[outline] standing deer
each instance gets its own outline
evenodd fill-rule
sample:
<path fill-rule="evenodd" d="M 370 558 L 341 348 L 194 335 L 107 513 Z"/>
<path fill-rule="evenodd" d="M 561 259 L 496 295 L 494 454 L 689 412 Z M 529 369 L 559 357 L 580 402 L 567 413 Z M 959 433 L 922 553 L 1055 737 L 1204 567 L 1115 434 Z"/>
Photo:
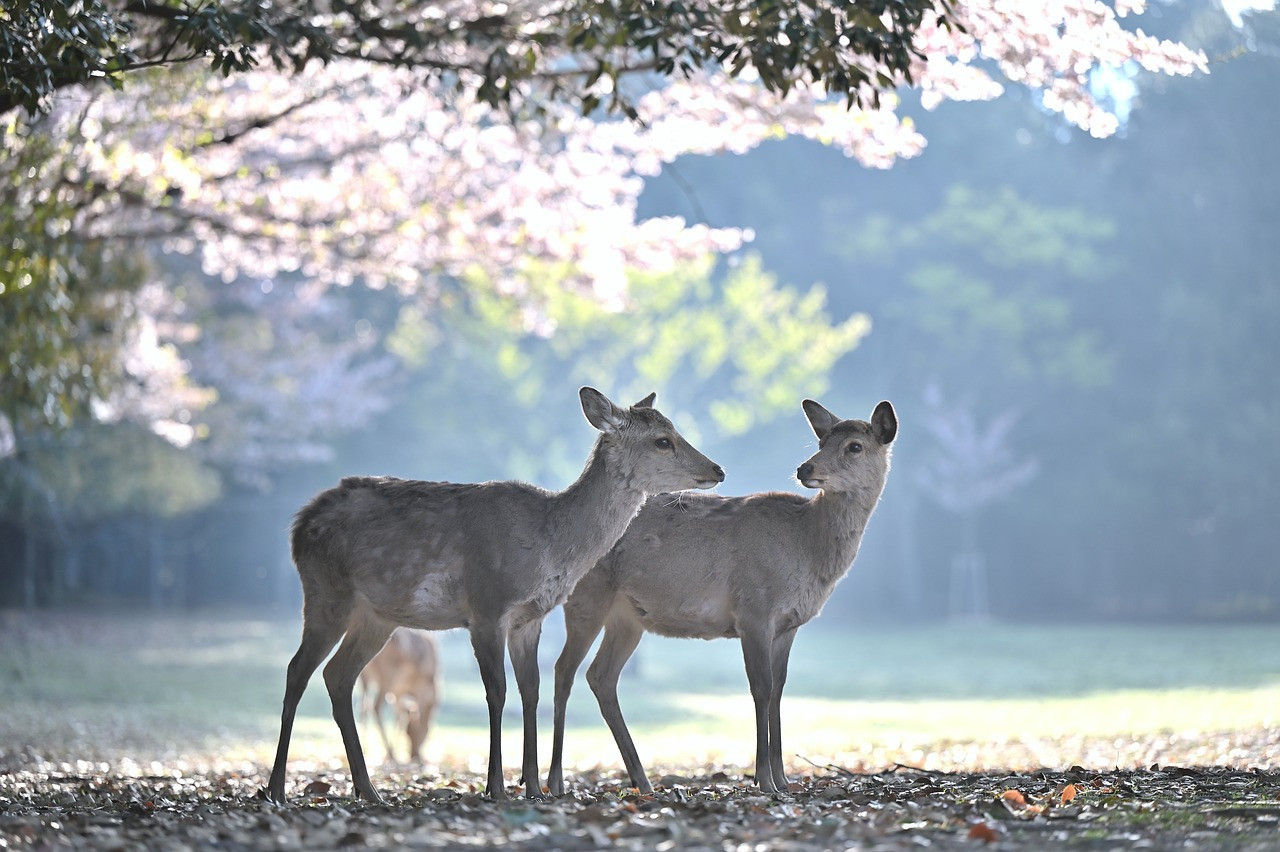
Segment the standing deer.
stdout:
<path fill-rule="evenodd" d="M 504 642 L 510 654 L 523 706 L 524 732 L 523 779 L 528 797 L 539 796 L 536 733 L 538 690 L 537 646 L 544 615 L 564 601 L 579 579 L 615 544 L 650 493 L 716 486 L 724 478 L 723 470 L 690 445 L 652 404 L 653 393 L 628 409 L 618 407 L 594 388 L 581 388 L 580 399 L 587 421 L 601 432 L 581 476 L 561 493 L 515 481 L 460 484 L 355 476 L 316 496 L 294 518 L 290 545 L 304 591 L 302 643 L 288 666 L 279 744 L 265 796 L 283 804 L 288 747 L 297 706 L 312 673 L 340 639 L 342 643 L 323 671 L 334 718 L 342 735 L 356 796 L 380 802 L 367 770 L 354 720 L 353 691 L 357 676 L 398 625 L 433 630 L 467 627 L 485 688 L 490 724 L 490 748 L 486 792 L 495 799 L 506 799 L 501 758 L 501 720 L 506 694 Z"/>
<path fill-rule="evenodd" d="M 756 714 L 756 783 L 765 792 L 785 791 L 787 783 L 782 760 L 780 704 L 792 643 L 798 628 L 817 615 L 855 558 L 865 527 L 884 489 L 898 420 L 887 400 L 876 407 L 870 421 L 839 419 L 813 400 L 803 400 L 804 411 L 819 441 L 819 451 L 797 469 L 797 477 L 804 486 L 820 490 L 811 500 L 792 493 L 768 493 L 737 497 L 714 495 L 659 495 L 650 499 L 620 541 L 577 586 L 565 605 L 566 641 L 555 668 L 554 739 L 548 788 L 556 796 L 564 793 L 562 761 L 566 705 L 575 675 L 601 628 L 606 632 L 586 677 L 619 748 L 632 785 L 647 793 L 652 791 L 621 712 L 617 694 L 618 676 L 646 631 L 672 637 L 740 639 Z"/>
<path fill-rule="evenodd" d="M 388 759 L 395 761 L 394 750 L 387 735 L 382 712 L 389 703 L 392 707 L 394 721 L 404 731 L 409 741 L 408 760 L 422 761 L 421 751 L 439 700 L 439 655 L 437 645 L 431 634 L 421 631 L 399 628 L 360 673 L 359 680 L 362 696 L 361 704 L 364 715 L 374 719 Z"/>

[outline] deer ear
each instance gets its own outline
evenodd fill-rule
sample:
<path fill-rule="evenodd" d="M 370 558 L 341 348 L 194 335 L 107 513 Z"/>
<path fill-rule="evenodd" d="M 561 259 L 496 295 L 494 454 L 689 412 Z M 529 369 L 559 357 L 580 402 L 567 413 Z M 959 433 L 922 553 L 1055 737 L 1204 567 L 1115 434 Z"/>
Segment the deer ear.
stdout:
<path fill-rule="evenodd" d="M 656 397 L 656 392 L 652 392 L 641 400 L 635 403 L 632 407 L 635 408 L 652 408 Z"/>
<path fill-rule="evenodd" d="M 824 438 L 836 424 L 840 422 L 838 418 L 814 400 L 806 399 L 801 403 L 806 416 L 815 434 L 820 440 Z"/>
<path fill-rule="evenodd" d="M 872 414 L 871 421 L 873 431 L 878 441 L 883 445 L 887 445 L 893 441 L 897 433 L 898 423 L 894 408 L 889 401 L 882 401 L 877 406 Z"/>
<path fill-rule="evenodd" d="M 621 428 L 626 419 L 626 413 L 620 409 L 599 391 L 590 387 L 582 387 L 579 392 L 584 414 L 593 427 L 604 433 L 611 433 Z"/>

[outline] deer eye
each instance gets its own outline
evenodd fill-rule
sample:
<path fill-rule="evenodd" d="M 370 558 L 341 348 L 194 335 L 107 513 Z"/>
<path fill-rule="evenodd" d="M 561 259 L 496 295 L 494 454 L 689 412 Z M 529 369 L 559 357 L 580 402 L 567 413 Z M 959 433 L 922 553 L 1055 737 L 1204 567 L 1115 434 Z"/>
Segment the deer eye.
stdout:
<path fill-rule="evenodd" d="M 663 437 L 655 440 L 654 444 L 657 448 L 665 450 L 670 449 L 674 446 L 670 439 Z"/>
<path fill-rule="evenodd" d="M 859 442 L 854 441 L 849 444 L 846 449 L 847 452 L 854 454 L 862 452 L 864 446 Z"/>

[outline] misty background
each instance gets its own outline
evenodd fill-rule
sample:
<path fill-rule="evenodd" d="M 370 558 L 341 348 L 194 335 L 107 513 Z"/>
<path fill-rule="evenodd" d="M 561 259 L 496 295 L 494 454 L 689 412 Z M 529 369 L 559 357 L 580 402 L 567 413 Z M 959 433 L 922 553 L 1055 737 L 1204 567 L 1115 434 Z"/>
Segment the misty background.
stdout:
<path fill-rule="evenodd" d="M 198 438 L 183 450 L 129 424 L 84 424 L 30 441 L 29 470 L 0 459 L 0 608 L 241 608 L 295 616 L 302 600 L 286 545 L 291 515 L 313 494 L 354 473 L 459 481 L 518 478 L 559 489 L 578 474 L 594 439 L 575 395 L 587 383 L 628 404 L 650 392 L 681 431 L 728 472 L 720 493 L 800 489 L 792 475 L 816 444 L 799 407 L 810 396 L 844 418 L 866 418 L 878 400 L 891 399 L 902 423 L 889 482 L 855 565 L 826 608 L 822 622 L 1051 621 L 1274 621 L 1280 612 L 1276 559 L 1280 497 L 1280 286 L 1280 174 L 1274 157 L 1280 132 L 1280 13 L 1261 9 L 1234 20 L 1216 3 L 1157 4 L 1147 17 L 1156 33 L 1207 52 L 1211 74 L 1167 79 L 1125 71 L 1097 83 L 1117 102 L 1123 132 L 1103 141 L 1068 126 L 1016 86 L 996 101 L 907 108 L 930 141 L 923 155 L 876 172 L 817 144 L 789 138 L 741 155 L 684 158 L 648 182 L 640 212 L 754 230 L 747 249 L 719 262 L 636 279 L 621 313 L 570 294 L 548 294 L 548 313 L 532 330 L 518 307 L 461 283 L 428 311 L 388 290 L 336 289 L 310 312 L 292 298 L 306 282 L 282 278 L 229 290 L 180 259 L 153 257 L 185 295 L 193 378 L 217 397 L 191 421 Z"/>

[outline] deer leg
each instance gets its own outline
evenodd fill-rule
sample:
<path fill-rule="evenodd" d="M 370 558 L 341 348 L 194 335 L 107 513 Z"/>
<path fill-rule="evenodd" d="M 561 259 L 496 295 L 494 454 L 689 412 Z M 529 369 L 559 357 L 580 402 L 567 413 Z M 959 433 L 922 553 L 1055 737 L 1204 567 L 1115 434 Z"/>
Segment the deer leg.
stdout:
<path fill-rule="evenodd" d="M 769 747 L 769 706 L 773 690 L 772 675 L 772 647 L 773 629 L 771 625 L 765 624 L 755 629 L 743 631 L 741 639 L 745 665 L 755 709 L 756 737 L 756 750 L 755 773 L 757 785 L 763 792 L 779 792 L 772 774 Z"/>
<path fill-rule="evenodd" d="M 345 613 L 312 611 L 305 612 L 301 642 L 298 649 L 288 665 L 278 747 L 267 789 L 267 798 L 281 805 L 286 803 L 284 788 L 288 750 L 297 706 L 311 676 L 345 632 Z"/>
<path fill-rule="evenodd" d="M 502 633 L 502 629 L 496 622 L 484 623 L 476 621 L 472 624 L 470 630 L 471 640 L 485 690 L 489 716 L 490 736 L 490 748 L 486 792 L 492 798 L 498 800 L 507 799 L 502 770 L 501 735 L 502 714 L 506 696 L 506 676 Z"/>
<path fill-rule="evenodd" d="M 526 797 L 533 799 L 542 798 L 539 782 L 539 772 L 537 756 L 537 710 L 540 681 L 537 653 L 542 624 L 540 619 L 534 619 L 510 631 L 508 635 L 508 649 L 511 656 L 512 666 L 522 703 L 523 725 L 523 752 L 521 780 L 524 784 Z"/>
<path fill-rule="evenodd" d="M 644 631 L 638 623 L 625 615 L 619 617 L 615 616 L 608 620 L 601 646 L 587 672 L 587 681 L 597 699 L 601 712 L 617 743 L 632 785 L 644 793 L 652 793 L 652 787 L 647 777 L 622 714 L 617 694 L 617 685 L 622 669 L 637 647 Z"/>
<path fill-rule="evenodd" d="M 418 700 L 418 711 L 414 728 L 410 733 L 412 759 L 419 763 L 423 762 L 422 747 L 430 731 L 437 708 L 439 695 L 435 685 L 434 657 L 432 663 L 431 683 L 429 687 L 420 692 Z"/>
<path fill-rule="evenodd" d="M 366 694 L 366 715 L 371 715 L 375 722 L 388 761 L 395 763 L 394 750 L 387 733 L 384 718 L 388 695 L 385 691 L 376 687 L 371 687 Z"/>
<path fill-rule="evenodd" d="M 565 645 L 555 665 L 554 719 L 552 755 L 547 781 L 548 789 L 552 795 L 559 796 L 564 794 L 563 773 L 563 752 L 567 705 L 577 671 L 603 626 L 606 608 L 576 604 L 572 596 L 564 608 L 566 634 Z"/>
<path fill-rule="evenodd" d="M 784 632 L 774 639 L 772 651 L 772 689 L 769 702 L 769 765 L 774 783 L 780 791 L 786 791 L 789 783 L 784 771 L 781 738 L 780 704 L 783 690 L 787 677 L 789 656 L 796 633 L 796 628 Z M 758 775 L 761 770 L 757 768 Z"/>
<path fill-rule="evenodd" d="M 370 615 L 353 620 L 341 645 L 324 669 L 324 678 L 330 695 L 333 715 L 341 733 L 351 773 L 355 796 L 378 804 L 382 799 L 373 786 L 365 762 L 354 717 L 353 692 L 358 675 L 383 646 L 395 627 Z"/>
<path fill-rule="evenodd" d="M 422 707 L 420 702 L 418 709 L 411 715 L 406 727 L 406 732 L 409 742 L 408 760 L 415 763 L 422 763 L 422 749 L 428 730 L 427 710 Z"/>

